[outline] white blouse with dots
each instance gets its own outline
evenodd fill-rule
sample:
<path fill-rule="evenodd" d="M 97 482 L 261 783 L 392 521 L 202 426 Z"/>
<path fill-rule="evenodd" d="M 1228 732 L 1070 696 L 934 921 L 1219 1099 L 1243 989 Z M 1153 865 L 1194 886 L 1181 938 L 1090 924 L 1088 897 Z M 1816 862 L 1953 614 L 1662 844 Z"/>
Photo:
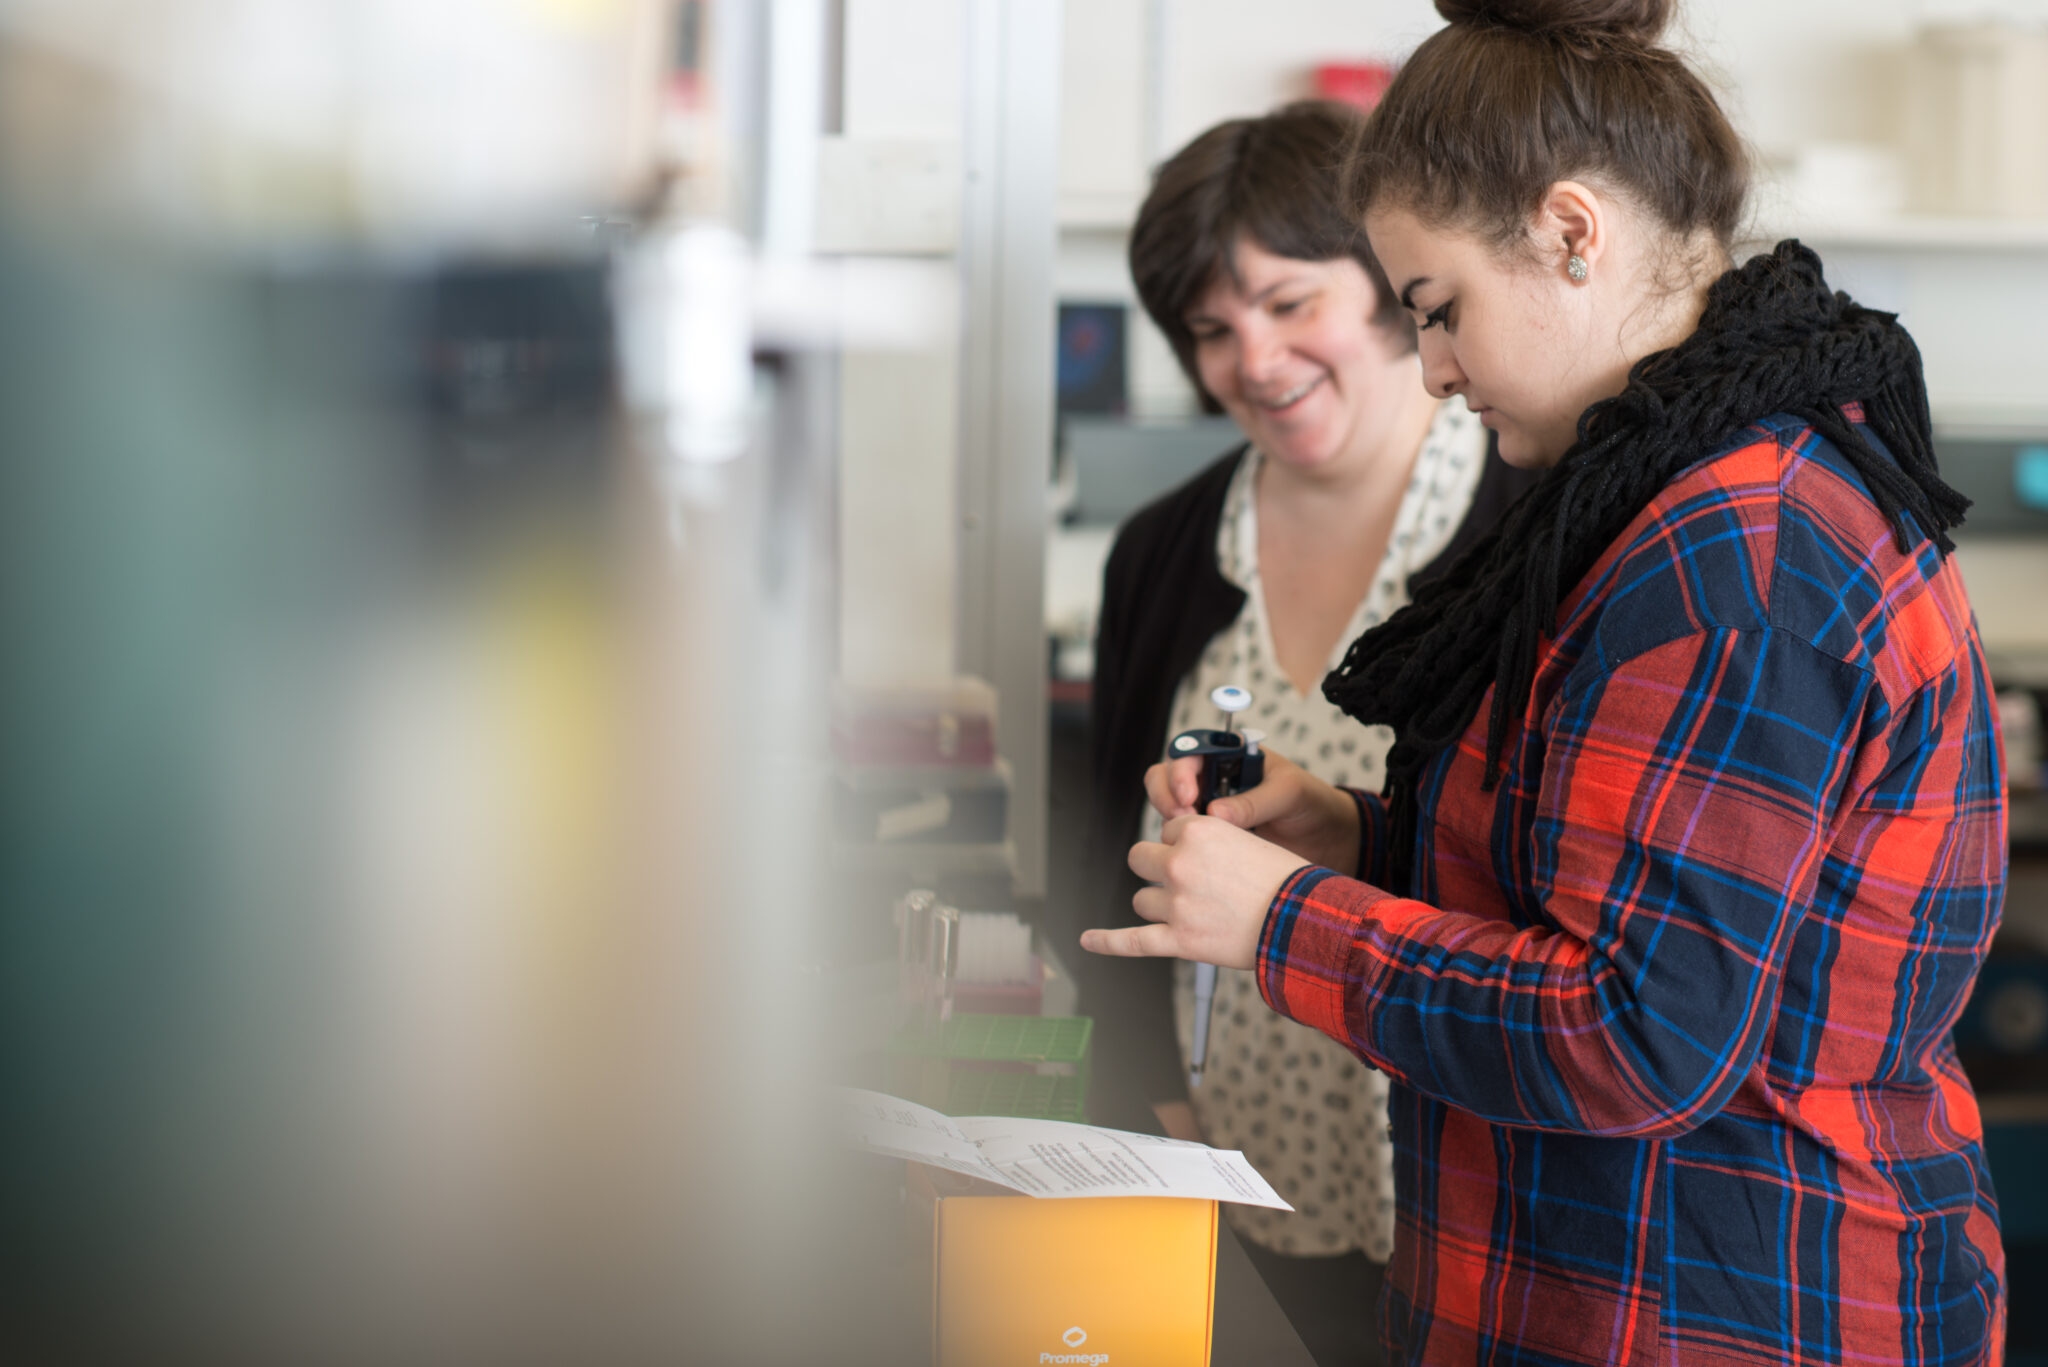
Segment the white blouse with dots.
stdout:
<path fill-rule="evenodd" d="M 1324 1034 L 1281 1017 L 1265 1006 L 1249 971 L 1220 970 L 1203 1082 L 1191 1099 L 1206 1140 L 1217 1147 L 1241 1149 L 1296 1212 L 1230 1204 L 1225 1211 L 1237 1232 L 1276 1252 L 1331 1256 L 1358 1248 L 1382 1263 L 1392 1252 L 1393 1200 L 1386 1078 Z M 1166 741 L 1187 729 L 1222 725 L 1209 696 L 1218 685 L 1238 684 L 1251 690 L 1255 704 L 1238 722 L 1265 731 L 1267 746 L 1331 783 L 1378 791 L 1392 734 L 1386 727 L 1363 727 L 1320 696 L 1297 693 L 1276 662 L 1258 567 L 1258 528 L 1254 490 L 1263 456 L 1253 448 L 1242 459 L 1226 494 L 1216 541 L 1220 572 L 1247 595 L 1236 622 L 1215 636 L 1176 692 Z M 1407 603 L 1407 578 L 1447 546 L 1475 495 L 1485 456 L 1486 431 L 1459 397 L 1441 404 L 1420 448 L 1378 571 L 1333 650 L 1328 668 L 1336 668 L 1353 639 Z M 1175 1007 L 1183 1061 L 1192 1050 L 1193 966 L 1176 965 Z M 1157 840 L 1161 821 L 1147 806 L 1142 838 Z"/>

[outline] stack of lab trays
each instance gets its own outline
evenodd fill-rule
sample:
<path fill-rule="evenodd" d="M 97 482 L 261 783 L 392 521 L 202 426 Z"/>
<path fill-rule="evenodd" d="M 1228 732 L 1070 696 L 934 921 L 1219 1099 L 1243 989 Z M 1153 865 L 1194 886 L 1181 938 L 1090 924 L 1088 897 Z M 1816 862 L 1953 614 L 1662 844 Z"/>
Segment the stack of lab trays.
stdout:
<path fill-rule="evenodd" d="M 854 871 L 903 873 L 903 882 L 928 883 L 956 875 L 1009 875 L 1013 865 L 1007 818 L 1012 771 L 995 751 L 996 691 L 982 679 L 961 678 L 940 686 L 878 689 L 835 688 L 833 704 L 834 820 L 839 866 Z"/>
<path fill-rule="evenodd" d="M 953 1115 L 1013 1115 L 1085 1121 L 1092 1022 L 1089 1018 L 1038 1015 L 1046 974 L 1044 963 L 1030 950 L 1030 929 L 1011 913 L 959 912 L 924 889 L 907 895 L 897 908 L 902 1026 L 889 1044 L 888 1090 Z M 1011 1007 L 1000 1011 L 961 1009 L 966 1005 Z"/>

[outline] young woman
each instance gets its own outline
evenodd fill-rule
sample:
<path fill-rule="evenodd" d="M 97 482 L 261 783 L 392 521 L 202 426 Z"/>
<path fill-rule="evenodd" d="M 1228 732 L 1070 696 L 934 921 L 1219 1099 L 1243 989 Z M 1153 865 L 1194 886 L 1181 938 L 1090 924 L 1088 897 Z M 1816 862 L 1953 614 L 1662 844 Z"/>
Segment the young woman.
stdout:
<path fill-rule="evenodd" d="M 1121 531 L 1106 569 L 1092 709 L 1095 822 L 1115 905 L 1128 906 L 1124 853 L 1141 833 L 1142 777 L 1177 731 L 1217 723 L 1210 692 L 1222 683 L 1246 686 L 1257 700 L 1245 720 L 1328 782 L 1378 785 L 1390 732 L 1361 729 L 1321 695 L 1319 684 L 1352 639 L 1407 601 L 1409 577 L 1485 527 L 1529 480 L 1488 454 L 1488 434 L 1462 401 L 1425 390 L 1412 326 L 1342 201 L 1336 171 L 1362 120 L 1345 106 L 1307 102 L 1209 129 L 1163 165 L 1134 225 L 1129 262 L 1139 294 L 1207 405 L 1232 416 L 1248 441 L 1134 516 Z M 1392 1248 L 1393 1220 L 1384 1077 L 1325 1035 L 1273 1014 L 1244 971 L 1220 974 L 1204 1082 L 1189 1093 L 1185 1055 L 1191 1038 L 1191 966 L 1183 965 L 1175 1013 L 1164 963 L 1132 976 L 1090 975 L 1089 1008 L 1098 1018 L 1102 1094 L 1142 1096 L 1175 1133 L 1245 1150 L 1296 1209 L 1294 1213 L 1228 1207 L 1234 1227 L 1257 1249 L 1304 1262 L 1261 1265 L 1274 1283 L 1325 1284 L 1356 1338 L 1356 1312 Z M 1316 1312 L 1289 1302 L 1299 1320 Z"/>
<path fill-rule="evenodd" d="M 1509 460 L 1544 472 L 1499 528 L 1354 645 L 1324 691 L 1357 720 L 1394 729 L 1384 799 L 1340 790 L 1277 758 L 1260 788 L 1191 816 L 1192 766 L 1155 766 L 1145 780 L 1165 830 L 1130 852 L 1144 927 L 1087 933 L 1090 950 L 1189 957 L 1250 969 L 1268 1005 L 1339 1040 L 1392 1078 L 1398 1226 L 1380 1332 L 1396 1362 L 1979 1363 L 1999 1360 L 2004 1324 L 2003 1258 L 1975 1103 L 1948 1039 L 1996 925 L 2005 876 L 2004 783 L 1991 689 L 1946 532 L 1966 506 L 1936 474 L 1918 351 L 1894 320 L 1828 290 L 1817 257 L 1794 241 L 1730 269 L 1747 179 L 1738 141 L 1699 78 L 1658 42 L 1669 0 L 1437 0 L 1450 26 L 1427 41 L 1395 80 L 1358 149 L 1359 211 L 1397 295 L 1417 320 L 1426 383 L 1473 406 Z"/>

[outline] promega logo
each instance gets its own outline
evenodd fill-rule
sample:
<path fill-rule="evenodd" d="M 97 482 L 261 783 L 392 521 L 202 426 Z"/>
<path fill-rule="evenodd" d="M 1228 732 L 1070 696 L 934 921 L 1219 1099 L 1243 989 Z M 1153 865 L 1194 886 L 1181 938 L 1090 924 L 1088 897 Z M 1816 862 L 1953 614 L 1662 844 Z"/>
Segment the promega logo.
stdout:
<path fill-rule="evenodd" d="M 1042 1352 L 1038 1360 L 1040 1364 L 1085 1364 L 1089 1367 L 1101 1367 L 1109 1361 L 1108 1353 L 1064 1353 Z M 1063 1342 L 1070 1348 L 1080 1348 L 1087 1340 L 1087 1332 L 1078 1325 L 1066 1330 L 1062 1335 Z"/>

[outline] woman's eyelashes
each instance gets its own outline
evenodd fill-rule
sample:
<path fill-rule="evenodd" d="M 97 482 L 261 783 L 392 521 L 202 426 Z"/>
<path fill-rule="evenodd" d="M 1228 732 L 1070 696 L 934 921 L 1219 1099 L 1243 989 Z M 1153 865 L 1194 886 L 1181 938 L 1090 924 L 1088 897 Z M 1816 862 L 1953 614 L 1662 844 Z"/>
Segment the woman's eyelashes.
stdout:
<path fill-rule="evenodd" d="M 1425 315 L 1422 322 L 1418 326 L 1418 331 L 1426 331 L 1439 326 L 1447 326 L 1451 304 L 1448 300 Z"/>

